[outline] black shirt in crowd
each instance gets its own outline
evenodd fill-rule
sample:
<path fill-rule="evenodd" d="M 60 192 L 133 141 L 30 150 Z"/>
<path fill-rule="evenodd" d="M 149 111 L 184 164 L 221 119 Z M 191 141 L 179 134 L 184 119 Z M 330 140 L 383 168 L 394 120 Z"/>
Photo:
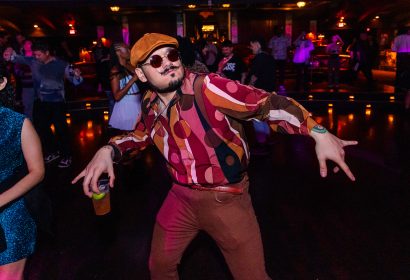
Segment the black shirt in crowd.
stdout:
<path fill-rule="evenodd" d="M 253 74 L 257 79 L 254 85 L 256 87 L 264 90 L 269 92 L 274 91 L 275 87 L 274 81 L 275 73 L 274 62 L 274 58 L 269 54 L 265 52 L 261 52 L 256 55 L 252 61 L 251 64 L 248 76 L 250 78 Z"/>
<path fill-rule="evenodd" d="M 238 57 L 234 55 L 233 55 L 231 59 L 225 64 L 222 70 L 222 72 L 228 79 L 241 81 L 242 73 L 246 72 L 246 67 L 243 61 Z"/>

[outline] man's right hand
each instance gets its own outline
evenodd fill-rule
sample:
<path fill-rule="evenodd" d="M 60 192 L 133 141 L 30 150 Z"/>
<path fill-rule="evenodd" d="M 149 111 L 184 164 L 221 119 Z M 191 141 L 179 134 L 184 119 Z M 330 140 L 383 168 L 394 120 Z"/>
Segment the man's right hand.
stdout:
<path fill-rule="evenodd" d="M 91 198 L 93 193 L 99 193 L 97 182 L 102 173 L 108 173 L 110 187 L 114 187 L 114 181 L 115 177 L 113 167 L 113 159 L 112 161 L 113 153 L 113 148 L 108 145 L 99 149 L 87 166 L 77 177 L 73 179 L 72 184 L 74 184 L 82 178 L 83 178 L 83 190 L 85 195 Z"/>

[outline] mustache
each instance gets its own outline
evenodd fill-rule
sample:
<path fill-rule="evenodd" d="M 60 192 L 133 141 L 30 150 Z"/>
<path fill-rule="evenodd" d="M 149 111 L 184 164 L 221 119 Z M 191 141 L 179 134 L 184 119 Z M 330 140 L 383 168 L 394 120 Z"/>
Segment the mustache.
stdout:
<path fill-rule="evenodd" d="M 173 69 L 177 69 L 181 66 L 170 65 L 172 66 L 170 66 L 166 68 L 161 72 L 160 73 L 161 75 L 165 75 L 170 71 L 175 70 Z"/>

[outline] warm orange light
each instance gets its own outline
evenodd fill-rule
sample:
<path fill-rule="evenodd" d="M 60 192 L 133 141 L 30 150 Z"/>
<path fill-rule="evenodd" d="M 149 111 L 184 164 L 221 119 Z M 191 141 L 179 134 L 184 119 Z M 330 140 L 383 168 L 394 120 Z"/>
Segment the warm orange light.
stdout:
<path fill-rule="evenodd" d="M 215 30 L 215 26 L 213 25 L 203 25 L 201 29 L 202 31 L 207 32 L 211 32 Z"/>
<path fill-rule="evenodd" d="M 354 96 L 352 95 L 350 96 L 349 97 L 350 100 L 354 100 Z"/>
<path fill-rule="evenodd" d="M 86 138 L 94 138 L 94 132 L 90 131 L 86 132 Z"/>
<path fill-rule="evenodd" d="M 91 103 L 86 103 L 85 106 L 87 107 L 91 107 Z"/>
<path fill-rule="evenodd" d="M 329 102 L 328 107 L 333 107 L 333 105 L 334 104 L 330 103 Z"/>
<path fill-rule="evenodd" d="M 104 121 L 108 121 L 109 120 L 109 116 L 108 115 L 104 115 Z"/>
<path fill-rule="evenodd" d="M 371 108 L 371 104 L 367 104 L 366 107 L 367 108 Z"/>
<path fill-rule="evenodd" d="M 72 115 L 70 113 L 66 113 L 66 117 L 70 117 Z"/>
<path fill-rule="evenodd" d="M 394 121 L 394 115 L 390 114 L 388 116 L 388 121 L 391 125 Z"/>
<path fill-rule="evenodd" d="M 306 6 L 306 2 L 302 1 L 298 1 L 296 4 L 298 8 L 302 8 Z"/>
<path fill-rule="evenodd" d="M 76 34 L 76 30 L 74 29 L 70 29 L 69 32 L 70 35 L 75 35 Z"/>
<path fill-rule="evenodd" d="M 375 16 L 375 19 L 379 19 L 381 17 L 379 16 Z"/>
<path fill-rule="evenodd" d="M 118 6 L 111 6 L 110 9 L 112 12 L 118 12 L 120 9 L 120 7 Z"/>
<path fill-rule="evenodd" d="M 372 112 L 372 110 L 370 109 L 366 109 L 365 111 L 365 115 L 368 116 L 370 116 Z"/>
<path fill-rule="evenodd" d="M 323 123 L 323 117 L 318 116 L 316 117 L 315 118 L 316 122 L 319 124 Z"/>
<path fill-rule="evenodd" d="M 92 43 L 93 45 L 97 45 L 97 41 L 93 41 Z"/>
<path fill-rule="evenodd" d="M 93 121 L 89 120 L 87 123 L 87 128 L 90 129 L 93 127 Z"/>
<path fill-rule="evenodd" d="M 348 116 L 348 120 L 351 121 L 355 120 L 354 119 L 354 114 L 349 114 Z"/>
<path fill-rule="evenodd" d="M 345 22 L 341 21 L 337 23 L 337 25 L 339 28 L 343 28 L 346 24 Z"/>
<path fill-rule="evenodd" d="M 69 23 L 71 24 L 68 24 L 69 27 L 73 27 L 73 24 Z"/>
<path fill-rule="evenodd" d="M 38 28 L 40 27 L 36 24 L 34 24 L 33 26 L 34 28 Z"/>
<path fill-rule="evenodd" d="M 311 100 L 313 99 L 313 95 L 308 95 L 308 99 Z"/>
<path fill-rule="evenodd" d="M 228 3 L 222 4 L 222 7 L 225 8 L 229 8 L 230 6 L 230 4 Z"/>
<path fill-rule="evenodd" d="M 332 114 L 333 112 L 333 108 L 329 108 L 328 110 L 328 114 Z"/>
<path fill-rule="evenodd" d="M 390 101 L 390 102 L 394 102 L 395 100 L 395 96 L 391 96 L 389 97 Z"/>
<path fill-rule="evenodd" d="M 55 128 L 54 124 L 51 124 L 50 128 L 53 134 L 55 133 Z"/>
<path fill-rule="evenodd" d="M 316 39 L 316 35 L 312 32 L 310 32 L 306 34 L 306 38 L 313 41 L 314 40 Z"/>
<path fill-rule="evenodd" d="M 195 9 L 196 7 L 196 5 L 194 4 L 189 4 L 188 7 L 190 9 Z"/>
<path fill-rule="evenodd" d="M 104 115 L 108 115 L 110 113 L 108 111 L 104 111 L 103 113 Z"/>
<path fill-rule="evenodd" d="M 66 122 L 69 126 L 71 124 L 71 120 L 72 119 L 68 118 L 67 117 Z"/>

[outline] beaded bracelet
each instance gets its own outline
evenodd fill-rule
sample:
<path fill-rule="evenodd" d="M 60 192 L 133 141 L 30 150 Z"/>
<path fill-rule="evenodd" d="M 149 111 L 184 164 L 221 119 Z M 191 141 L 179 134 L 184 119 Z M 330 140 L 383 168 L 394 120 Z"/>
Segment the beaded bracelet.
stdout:
<path fill-rule="evenodd" d="M 321 125 L 316 125 L 310 130 L 314 132 L 323 134 L 327 132 L 327 129 Z"/>

